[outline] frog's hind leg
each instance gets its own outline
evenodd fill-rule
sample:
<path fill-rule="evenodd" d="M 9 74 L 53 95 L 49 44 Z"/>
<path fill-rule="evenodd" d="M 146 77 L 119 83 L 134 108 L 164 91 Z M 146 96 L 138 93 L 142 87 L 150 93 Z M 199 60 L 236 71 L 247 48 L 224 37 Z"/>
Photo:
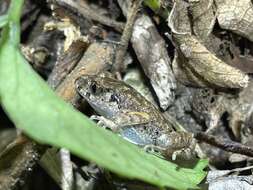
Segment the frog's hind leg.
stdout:
<path fill-rule="evenodd" d="M 160 136 L 157 140 L 157 144 L 163 148 L 163 153 L 166 157 L 171 159 L 174 160 L 179 156 L 179 157 L 184 159 L 185 160 L 190 160 L 195 155 L 195 151 L 194 150 L 196 145 L 196 141 L 193 137 L 193 134 L 186 132 L 178 131 L 176 132 L 172 132 L 169 134 L 164 134 Z"/>
<path fill-rule="evenodd" d="M 170 159 L 174 161 L 178 156 L 187 159 L 191 158 L 192 153 L 191 152 L 192 150 L 187 148 L 185 149 L 173 150 L 172 152 L 170 149 L 169 153 L 170 152 L 168 155 L 167 151 L 169 150 L 160 146 L 154 145 L 150 144 L 152 145 L 146 145 L 145 144 L 144 149 L 146 152 L 154 154 L 154 153 L 158 152 L 164 155 L 165 152 L 166 155 L 165 156 Z"/>
<path fill-rule="evenodd" d="M 143 149 L 147 152 L 152 152 L 150 153 L 157 152 L 162 152 L 166 150 L 165 148 L 155 145 L 151 144 L 147 145 L 145 145 Z"/>
<path fill-rule="evenodd" d="M 162 147 L 151 144 L 147 145 L 146 145 L 143 147 L 144 151 L 147 151 L 145 152 L 150 153 L 160 157 L 164 159 L 164 157 L 160 154 L 165 151 L 166 151 L 166 149 Z M 157 154 L 158 152 L 159 154 L 159 155 Z"/>

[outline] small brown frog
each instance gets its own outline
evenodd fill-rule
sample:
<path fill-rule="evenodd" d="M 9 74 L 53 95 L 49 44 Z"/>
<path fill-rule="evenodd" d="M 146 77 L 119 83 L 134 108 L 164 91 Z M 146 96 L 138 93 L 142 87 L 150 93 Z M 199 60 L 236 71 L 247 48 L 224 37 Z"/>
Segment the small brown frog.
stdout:
<path fill-rule="evenodd" d="M 191 158 L 193 152 L 196 144 L 192 134 L 187 132 L 180 132 L 176 131 L 171 123 L 166 120 L 159 110 L 157 110 L 153 104 L 148 101 L 134 89 L 122 81 L 102 76 L 88 75 L 90 76 L 82 76 L 76 80 L 76 88 L 78 92 L 92 107 L 100 116 L 91 116 L 92 119 L 98 120 L 98 124 L 111 129 L 112 131 L 116 132 L 125 139 L 135 144 L 145 148 L 150 148 L 153 150 L 157 150 L 162 153 L 165 157 L 173 160 L 178 156 L 186 158 Z"/>

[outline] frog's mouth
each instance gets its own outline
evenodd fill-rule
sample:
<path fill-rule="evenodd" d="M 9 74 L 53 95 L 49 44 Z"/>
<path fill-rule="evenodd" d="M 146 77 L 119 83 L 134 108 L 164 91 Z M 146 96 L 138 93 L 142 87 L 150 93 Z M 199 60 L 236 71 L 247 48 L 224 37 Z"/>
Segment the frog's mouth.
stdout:
<path fill-rule="evenodd" d="M 90 98 L 90 95 L 92 95 L 88 92 L 86 92 L 86 97 L 89 98 Z"/>
<path fill-rule="evenodd" d="M 90 105 L 96 112 L 97 113 L 100 115 L 101 115 L 107 118 L 111 118 L 115 115 L 115 111 L 114 111 L 110 108 L 106 106 L 101 103 L 102 104 L 97 103 L 93 103 L 93 102 L 90 98 L 88 101 Z"/>

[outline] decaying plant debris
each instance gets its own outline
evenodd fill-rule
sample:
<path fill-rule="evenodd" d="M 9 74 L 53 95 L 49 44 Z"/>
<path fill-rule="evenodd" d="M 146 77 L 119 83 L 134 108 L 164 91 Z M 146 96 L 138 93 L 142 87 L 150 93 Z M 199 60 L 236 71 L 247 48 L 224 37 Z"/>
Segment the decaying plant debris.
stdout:
<path fill-rule="evenodd" d="M 22 42 L 20 46 L 23 54 L 32 66 L 47 82 L 50 87 L 62 98 L 87 115 L 92 116 L 94 112 L 85 101 L 81 100 L 75 89 L 75 80 L 82 75 L 95 75 L 104 74 L 124 81 L 134 88 L 156 106 L 170 122 L 178 126 L 179 130 L 183 130 L 193 133 L 198 143 L 196 150 L 198 158 L 209 158 L 209 173 L 202 185 L 207 186 L 212 190 L 217 189 L 229 189 L 233 188 L 248 189 L 253 189 L 252 165 L 253 149 L 253 130 L 252 125 L 253 119 L 253 56 L 252 35 L 253 3 L 248 0 L 191 0 L 155 1 L 160 7 L 152 7 L 152 3 L 144 0 L 129 1 L 119 0 L 98 0 L 94 1 L 82 0 L 55 0 L 41 1 L 26 0 L 22 17 Z M 7 120 L 7 116 L 2 113 L 1 118 L 3 120 L 0 132 L 0 155 L 0 189 L 61 189 L 65 190 L 78 189 L 157 189 L 139 181 L 123 179 L 91 163 L 86 162 L 74 157 L 65 149 L 58 150 L 37 144 L 14 130 L 11 122 Z M 0 13 L 4 14 L 8 9 L 9 0 L 2 0 L 0 4 Z M 43 184 L 36 186 L 30 182 L 42 178 Z M 45 170 L 49 176 L 40 176 Z M 51 182 L 46 182 L 48 178 L 53 178 Z M 36 172 L 30 172 L 37 167 Z"/>

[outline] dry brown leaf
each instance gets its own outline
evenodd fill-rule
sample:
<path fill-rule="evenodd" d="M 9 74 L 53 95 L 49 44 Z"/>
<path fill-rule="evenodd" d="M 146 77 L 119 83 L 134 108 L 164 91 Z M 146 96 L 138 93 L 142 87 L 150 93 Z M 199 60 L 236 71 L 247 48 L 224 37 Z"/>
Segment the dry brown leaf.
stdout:
<path fill-rule="evenodd" d="M 213 87 L 232 88 L 243 88 L 247 86 L 248 82 L 248 76 L 239 70 L 228 65 L 213 54 L 202 44 L 202 41 L 195 36 L 191 34 L 191 29 L 188 27 L 191 26 L 190 20 L 188 17 L 188 4 L 184 2 L 180 1 L 176 1 L 174 5 L 168 20 L 170 28 L 172 29 L 173 34 L 173 38 L 179 58 L 178 58 L 176 63 L 181 64 L 176 68 L 182 69 L 189 81 L 194 81 L 196 85 Z M 180 78 L 181 76 L 176 77 Z"/>
<path fill-rule="evenodd" d="M 253 41 L 253 24 L 252 26 L 253 20 L 253 10 L 252 1 L 250 0 L 216 0 L 215 2 L 217 6 L 218 10 L 217 18 L 220 26 L 221 28 L 229 30 L 244 37 L 245 37 L 251 41 Z"/>

